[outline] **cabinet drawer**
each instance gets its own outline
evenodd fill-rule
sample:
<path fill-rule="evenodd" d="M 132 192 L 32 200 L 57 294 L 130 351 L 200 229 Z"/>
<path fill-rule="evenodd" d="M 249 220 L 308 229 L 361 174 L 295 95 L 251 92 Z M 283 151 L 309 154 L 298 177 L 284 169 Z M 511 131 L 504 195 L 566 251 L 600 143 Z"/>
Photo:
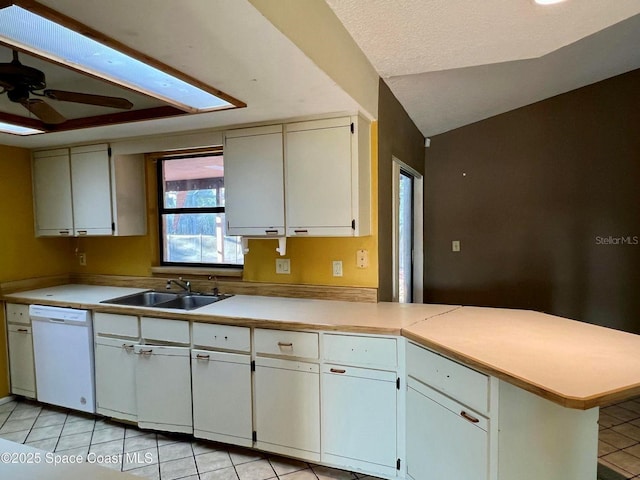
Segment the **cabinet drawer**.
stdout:
<path fill-rule="evenodd" d="M 250 328 L 244 327 L 199 323 L 193 323 L 193 344 L 199 346 L 247 352 L 250 352 Z"/>
<path fill-rule="evenodd" d="M 393 338 L 369 337 L 364 336 L 348 335 L 324 334 L 323 356 L 325 360 L 336 363 L 352 364 L 369 366 L 384 367 L 392 369 L 396 369 L 397 365 L 397 340 Z"/>
<path fill-rule="evenodd" d="M 137 316 L 103 313 L 94 313 L 93 322 L 95 335 L 109 335 L 129 337 L 134 338 L 138 338 L 140 334 L 139 331 L 138 317 Z"/>
<path fill-rule="evenodd" d="M 172 320 L 146 317 L 141 317 L 141 328 L 142 338 L 146 340 L 153 340 L 165 342 L 186 344 L 190 343 L 189 326 L 189 321 Z"/>
<path fill-rule="evenodd" d="M 11 333 L 30 335 L 32 334 L 32 327 L 30 326 L 16 325 L 8 325 L 8 331 Z"/>
<path fill-rule="evenodd" d="M 489 376 L 481 373 L 409 342 L 407 349 L 407 374 L 425 384 L 454 398 L 458 401 L 482 413 L 489 412 Z"/>
<path fill-rule="evenodd" d="M 255 329 L 254 335 L 256 354 L 262 354 L 284 356 L 290 357 L 319 358 L 318 333 L 262 329 Z"/>
<path fill-rule="evenodd" d="M 13 323 L 30 324 L 29 309 L 29 305 L 6 303 L 7 323 Z"/>

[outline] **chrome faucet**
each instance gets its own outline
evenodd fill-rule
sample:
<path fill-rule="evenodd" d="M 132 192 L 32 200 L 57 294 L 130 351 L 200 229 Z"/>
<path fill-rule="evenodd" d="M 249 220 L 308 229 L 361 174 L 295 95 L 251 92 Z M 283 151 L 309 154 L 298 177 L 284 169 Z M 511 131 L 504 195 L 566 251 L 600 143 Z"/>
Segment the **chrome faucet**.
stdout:
<path fill-rule="evenodd" d="M 172 279 L 167 280 L 166 287 L 167 291 L 171 289 L 171 285 L 172 283 L 183 289 L 183 290 L 189 294 L 191 294 L 191 285 L 189 281 L 184 281 L 181 276 L 180 278 L 179 276 L 178 280 Z"/>

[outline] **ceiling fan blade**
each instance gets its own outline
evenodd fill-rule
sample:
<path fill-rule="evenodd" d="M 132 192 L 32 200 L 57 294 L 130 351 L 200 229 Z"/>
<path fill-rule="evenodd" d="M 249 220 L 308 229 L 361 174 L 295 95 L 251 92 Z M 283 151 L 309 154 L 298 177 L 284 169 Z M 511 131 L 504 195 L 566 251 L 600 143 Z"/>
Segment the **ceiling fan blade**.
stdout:
<path fill-rule="evenodd" d="M 130 109 L 134 106 L 130 101 L 124 98 L 89 94 L 74 92 L 47 89 L 43 92 L 46 97 L 54 100 L 78 103 L 109 107 L 123 109 Z"/>
<path fill-rule="evenodd" d="M 39 99 L 31 99 L 20 102 L 24 107 L 46 124 L 58 124 L 63 123 L 67 120 L 63 116 L 47 103 Z"/>

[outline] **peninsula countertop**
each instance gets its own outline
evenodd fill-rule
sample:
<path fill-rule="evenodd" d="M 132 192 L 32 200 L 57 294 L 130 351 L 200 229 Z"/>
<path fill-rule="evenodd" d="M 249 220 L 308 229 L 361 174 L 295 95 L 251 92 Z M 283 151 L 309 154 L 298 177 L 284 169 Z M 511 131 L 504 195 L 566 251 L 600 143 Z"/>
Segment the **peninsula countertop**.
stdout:
<path fill-rule="evenodd" d="M 45 304 L 90 309 L 97 311 L 269 328 L 323 330 L 374 334 L 401 335 L 416 343 L 569 408 L 584 409 L 605 405 L 640 394 L 640 336 L 534 311 L 443 305 L 382 303 L 378 304 L 238 295 L 193 311 L 112 305 L 99 303 L 103 300 L 145 290 L 127 288 L 78 285 L 67 285 L 5 295 L 3 300 L 11 302 Z"/>

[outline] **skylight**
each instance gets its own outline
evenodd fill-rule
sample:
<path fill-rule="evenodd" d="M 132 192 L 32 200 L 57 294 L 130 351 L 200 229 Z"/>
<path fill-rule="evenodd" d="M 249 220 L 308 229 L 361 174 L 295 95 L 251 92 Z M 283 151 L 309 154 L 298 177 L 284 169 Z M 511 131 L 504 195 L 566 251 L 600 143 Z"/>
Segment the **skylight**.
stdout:
<path fill-rule="evenodd" d="M 21 126 L 4 122 L 0 122 L 0 133 L 8 133 L 18 135 L 31 135 L 35 134 L 44 133 L 42 130 Z"/>
<path fill-rule="evenodd" d="M 13 5 L 0 10 L 0 42 L 10 45 L 22 50 L 36 54 L 87 73 L 157 98 L 184 110 L 199 112 L 234 106 L 226 100 L 144 63 L 116 50 L 16 5 Z"/>

